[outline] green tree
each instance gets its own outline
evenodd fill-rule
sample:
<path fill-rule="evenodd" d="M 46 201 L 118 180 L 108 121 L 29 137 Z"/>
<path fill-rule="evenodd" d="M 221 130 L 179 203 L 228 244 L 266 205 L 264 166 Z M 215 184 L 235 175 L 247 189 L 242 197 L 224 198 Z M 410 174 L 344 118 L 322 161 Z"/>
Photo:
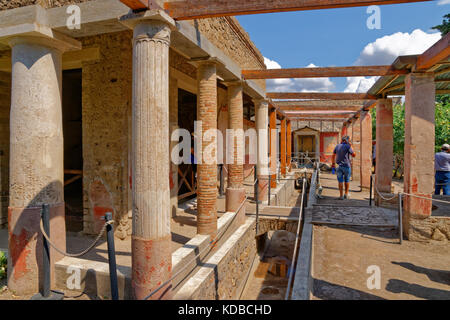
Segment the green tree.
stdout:
<path fill-rule="evenodd" d="M 446 14 L 444 17 L 443 21 L 441 25 L 438 25 L 431 28 L 434 29 L 441 31 L 442 36 L 446 34 L 450 31 L 450 14 Z"/>
<path fill-rule="evenodd" d="M 438 151 L 443 143 L 450 143 L 450 95 L 443 95 L 441 96 L 437 96 L 436 100 L 435 115 L 435 151 Z M 393 153 L 401 155 L 404 153 L 405 111 L 404 104 L 398 104 L 393 107 Z M 374 141 L 376 138 L 376 110 L 375 108 L 371 110 L 372 116 L 372 134 Z"/>

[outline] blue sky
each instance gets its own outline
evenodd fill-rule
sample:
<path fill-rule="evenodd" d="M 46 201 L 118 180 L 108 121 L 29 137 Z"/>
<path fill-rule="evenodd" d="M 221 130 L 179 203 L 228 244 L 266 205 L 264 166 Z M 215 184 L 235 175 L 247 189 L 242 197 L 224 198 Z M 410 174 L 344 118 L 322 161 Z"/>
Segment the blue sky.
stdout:
<path fill-rule="evenodd" d="M 390 64 L 394 58 L 400 54 L 409 54 L 420 53 L 440 38 L 431 27 L 441 23 L 445 14 L 450 13 L 450 0 L 434 1 L 380 6 L 381 11 L 381 29 L 368 29 L 365 23 L 371 14 L 366 13 L 367 7 L 320 10 L 238 16 L 239 21 L 264 56 L 284 68 L 305 67 L 311 64 L 318 66 L 347 66 L 357 64 Z M 280 91 L 297 90 L 302 91 L 364 91 L 374 82 L 374 78 L 359 79 L 365 82 L 359 85 L 357 79 L 334 78 L 330 79 L 305 79 L 289 81 L 276 80 L 268 82 L 268 89 Z M 373 44 L 363 52 L 364 48 L 371 43 Z M 421 30 L 413 33 L 417 29 Z"/>

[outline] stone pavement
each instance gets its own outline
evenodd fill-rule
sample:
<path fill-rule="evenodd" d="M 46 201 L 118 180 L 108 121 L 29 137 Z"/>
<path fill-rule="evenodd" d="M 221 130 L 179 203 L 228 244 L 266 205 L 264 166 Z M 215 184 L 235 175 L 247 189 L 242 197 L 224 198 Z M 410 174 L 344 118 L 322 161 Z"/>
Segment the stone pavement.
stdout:
<path fill-rule="evenodd" d="M 381 209 L 368 206 L 368 191 L 359 191 L 358 183 L 351 182 L 351 200 L 336 200 L 338 193 L 336 177 L 330 174 L 322 174 L 321 179 L 323 190 L 323 197 L 314 208 L 313 220 L 330 222 L 313 226 L 313 260 L 311 275 L 313 279 L 312 299 L 341 300 L 422 299 L 450 299 L 450 246 L 445 242 L 431 240 L 427 242 L 412 242 L 404 239 L 401 246 L 398 242 L 397 215 L 396 210 Z M 369 288 L 368 279 L 373 273 L 368 267 L 379 269 L 380 275 L 379 287 Z M 382 227 L 375 224 L 391 224 L 395 227 Z"/>

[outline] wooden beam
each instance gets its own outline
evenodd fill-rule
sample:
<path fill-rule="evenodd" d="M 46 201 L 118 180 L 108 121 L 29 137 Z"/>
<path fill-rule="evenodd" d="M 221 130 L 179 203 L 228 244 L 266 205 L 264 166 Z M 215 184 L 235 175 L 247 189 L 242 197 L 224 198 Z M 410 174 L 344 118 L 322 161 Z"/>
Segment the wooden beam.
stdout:
<path fill-rule="evenodd" d="M 279 109 L 285 111 L 332 111 L 357 111 L 362 108 L 360 107 L 362 106 L 343 106 L 330 105 L 326 106 L 279 106 Z"/>
<path fill-rule="evenodd" d="M 310 118 L 321 119 L 335 119 L 348 118 L 355 115 L 354 113 L 352 114 L 325 114 L 321 115 L 315 114 L 297 114 L 287 115 L 288 118 L 291 119 Z"/>
<path fill-rule="evenodd" d="M 369 100 L 376 99 L 376 97 L 372 95 L 365 93 L 340 93 L 318 92 L 270 92 L 265 95 L 269 98 L 274 99 L 316 99 L 339 100 Z"/>
<path fill-rule="evenodd" d="M 279 12 L 312 10 L 351 7 L 369 6 L 372 5 L 384 5 L 402 3 L 429 1 L 431 0 L 276 0 L 272 1 L 262 0 L 186 0 L 184 1 L 168 1 L 164 3 L 164 7 L 172 17 L 177 20 L 181 20 L 228 16 L 255 14 Z M 143 2 L 135 0 L 120 0 L 131 8 L 134 8 L 126 3 Z"/>
<path fill-rule="evenodd" d="M 450 55 L 450 33 L 447 33 L 437 42 L 417 58 L 416 70 L 426 70 L 432 67 L 443 60 L 447 59 Z"/>
<path fill-rule="evenodd" d="M 367 101 L 365 100 L 308 100 L 297 100 L 295 101 L 273 101 L 273 104 L 277 106 L 277 108 L 298 106 L 315 107 L 357 107 L 355 106 L 363 107 Z M 369 100 L 372 101 L 374 100 Z"/>
<path fill-rule="evenodd" d="M 120 0 L 120 2 L 121 2 L 129 8 L 135 11 L 145 10 L 150 9 L 162 9 L 155 0 Z"/>
<path fill-rule="evenodd" d="M 380 76 L 406 74 L 410 71 L 406 70 L 398 70 L 389 65 L 383 65 L 381 66 L 361 66 L 339 67 L 324 67 L 302 68 L 280 69 L 252 70 L 242 70 L 242 77 L 247 80 L 252 79 L 270 79 L 293 78 L 309 78 L 332 77 L 345 77 L 368 76 Z"/>
<path fill-rule="evenodd" d="M 289 120 L 298 121 L 328 121 L 343 122 L 348 120 L 348 118 L 319 118 L 301 117 L 288 117 Z"/>

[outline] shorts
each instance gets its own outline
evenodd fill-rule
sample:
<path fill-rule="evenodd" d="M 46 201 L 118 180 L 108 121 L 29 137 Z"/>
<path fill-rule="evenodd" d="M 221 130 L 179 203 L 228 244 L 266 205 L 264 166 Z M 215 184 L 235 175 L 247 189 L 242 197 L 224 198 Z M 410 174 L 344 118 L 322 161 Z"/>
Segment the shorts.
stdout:
<path fill-rule="evenodd" d="M 339 183 L 349 183 L 350 181 L 351 173 L 351 169 L 352 168 L 348 167 L 339 166 L 337 169 L 336 174 L 337 172 L 337 178 Z"/>

